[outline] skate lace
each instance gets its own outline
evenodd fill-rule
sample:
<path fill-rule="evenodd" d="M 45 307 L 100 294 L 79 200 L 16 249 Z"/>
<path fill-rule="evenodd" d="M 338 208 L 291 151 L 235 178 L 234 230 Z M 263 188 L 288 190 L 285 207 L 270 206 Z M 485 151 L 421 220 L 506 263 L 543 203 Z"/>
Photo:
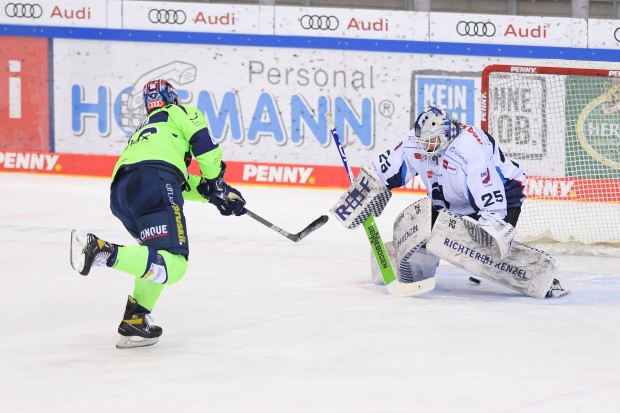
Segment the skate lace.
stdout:
<path fill-rule="evenodd" d="M 153 324 L 155 320 L 151 315 L 147 314 L 144 315 L 145 328 L 148 332 L 149 331 L 153 328 Z"/>
<path fill-rule="evenodd" d="M 104 266 L 107 264 L 107 260 L 110 258 L 111 254 L 110 252 L 100 252 L 95 255 L 95 256 L 93 260 L 93 265 L 96 266 Z"/>

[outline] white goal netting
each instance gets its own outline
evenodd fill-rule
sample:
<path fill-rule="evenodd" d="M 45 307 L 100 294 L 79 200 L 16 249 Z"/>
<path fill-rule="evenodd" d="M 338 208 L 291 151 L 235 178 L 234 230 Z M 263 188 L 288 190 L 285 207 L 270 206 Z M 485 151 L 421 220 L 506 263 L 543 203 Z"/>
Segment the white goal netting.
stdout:
<path fill-rule="evenodd" d="M 528 177 L 527 196 L 517 228 L 520 240 L 526 242 L 539 241 L 583 245 L 605 245 L 613 248 L 620 247 L 620 71 L 613 70 L 496 65 L 484 69 L 482 83 L 482 125 L 499 143 L 505 154 L 524 166 Z"/>

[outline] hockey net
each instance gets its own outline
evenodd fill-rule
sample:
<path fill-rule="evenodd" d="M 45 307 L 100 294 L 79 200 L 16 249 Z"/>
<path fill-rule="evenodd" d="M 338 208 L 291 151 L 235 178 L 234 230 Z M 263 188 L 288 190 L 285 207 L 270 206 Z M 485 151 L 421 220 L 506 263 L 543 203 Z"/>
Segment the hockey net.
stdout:
<path fill-rule="evenodd" d="M 482 105 L 481 124 L 499 143 L 504 153 L 524 166 L 528 179 L 526 190 L 527 197 L 517 227 L 518 238 L 523 242 L 536 242 L 562 244 L 568 248 L 567 252 L 596 252 L 597 247 L 607 248 L 616 256 L 620 250 L 620 70 L 498 65 L 486 67 L 482 76 Z"/>

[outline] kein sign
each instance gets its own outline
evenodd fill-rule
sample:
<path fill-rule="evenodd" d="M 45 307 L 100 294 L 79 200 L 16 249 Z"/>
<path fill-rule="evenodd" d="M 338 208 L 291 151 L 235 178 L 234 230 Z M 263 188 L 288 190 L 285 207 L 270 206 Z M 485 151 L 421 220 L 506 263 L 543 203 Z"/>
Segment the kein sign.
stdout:
<path fill-rule="evenodd" d="M 417 116 L 423 110 L 425 106 L 431 105 L 446 109 L 451 116 L 459 119 L 462 123 L 469 124 L 475 124 L 475 113 L 474 109 L 475 101 L 475 83 L 473 78 L 422 76 L 415 76 L 417 96 L 416 99 Z"/>

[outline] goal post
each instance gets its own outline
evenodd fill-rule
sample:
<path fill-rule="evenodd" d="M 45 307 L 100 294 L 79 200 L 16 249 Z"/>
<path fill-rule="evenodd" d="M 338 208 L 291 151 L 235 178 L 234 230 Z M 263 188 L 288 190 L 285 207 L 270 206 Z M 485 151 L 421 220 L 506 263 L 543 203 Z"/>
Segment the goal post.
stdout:
<path fill-rule="evenodd" d="M 526 188 L 527 197 L 517 227 L 518 238 L 525 243 L 535 241 L 586 244 L 605 244 L 615 248 L 620 246 L 620 70 L 502 65 L 493 65 L 485 68 L 482 74 L 481 97 L 481 125 L 499 144 L 505 154 L 524 166 L 528 180 Z"/>

